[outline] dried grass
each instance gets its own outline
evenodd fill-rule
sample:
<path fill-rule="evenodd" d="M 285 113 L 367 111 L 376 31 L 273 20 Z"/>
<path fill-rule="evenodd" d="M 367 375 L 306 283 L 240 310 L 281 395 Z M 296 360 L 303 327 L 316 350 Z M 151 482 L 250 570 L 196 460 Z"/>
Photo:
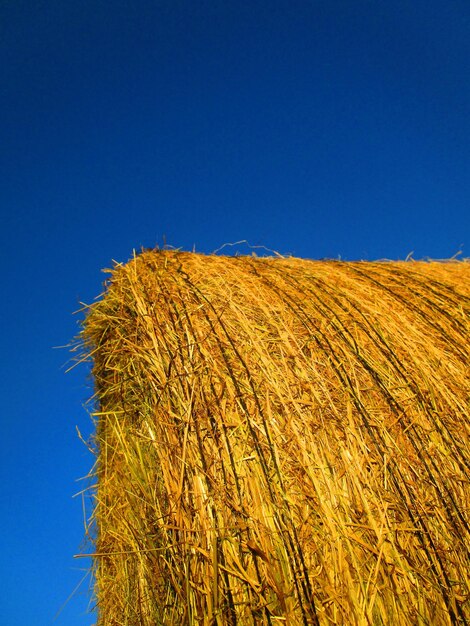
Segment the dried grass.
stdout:
<path fill-rule="evenodd" d="M 449 625 L 469 623 L 469 396 L 468 342 L 470 265 L 465 262 L 345 262 L 266 258 L 206 256 L 172 251 L 148 251 L 113 269 L 104 298 L 90 307 L 81 338 L 93 358 L 97 400 L 97 464 L 95 574 L 99 626 L 212 625 Z"/>

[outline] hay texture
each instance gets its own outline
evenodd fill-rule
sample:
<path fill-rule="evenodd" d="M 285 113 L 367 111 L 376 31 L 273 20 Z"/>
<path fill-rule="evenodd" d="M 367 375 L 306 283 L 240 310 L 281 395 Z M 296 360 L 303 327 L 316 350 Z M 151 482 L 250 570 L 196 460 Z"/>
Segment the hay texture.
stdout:
<path fill-rule="evenodd" d="M 461 625 L 469 623 L 469 368 L 469 264 L 465 262 L 345 262 L 271 258 L 205 256 L 174 251 L 148 251 L 113 269 L 103 298 L 89 309 L 81 338 L 93 360 L 97 401 L 97 485 L 94 518 L 96 538 L 94 559 L 99 626 L 396 625 Z"/>

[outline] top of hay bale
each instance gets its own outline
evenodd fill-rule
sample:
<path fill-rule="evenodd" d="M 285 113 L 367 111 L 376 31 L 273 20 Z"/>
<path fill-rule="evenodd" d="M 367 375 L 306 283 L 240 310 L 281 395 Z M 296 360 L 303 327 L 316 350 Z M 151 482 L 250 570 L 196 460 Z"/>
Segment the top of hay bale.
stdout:
<path fill-rule="evenodd" d="M 374 262 L 305 261 L 293 258 L 219 257 L 172 251 L 147 251 L 113 270 L 104 298 L 90 308 L 82 336 L 94 360 L 94 374 L 99 402 L 97 437 L 99 452 L 95 518 L 97 530 L 96 563 L 97 595 L 100 624 L 396 624 L 464 624 L 468 618 L 469 525 L 469 406 L 468 337 L 470 301 L 470 265 L 465 262 Z"/>

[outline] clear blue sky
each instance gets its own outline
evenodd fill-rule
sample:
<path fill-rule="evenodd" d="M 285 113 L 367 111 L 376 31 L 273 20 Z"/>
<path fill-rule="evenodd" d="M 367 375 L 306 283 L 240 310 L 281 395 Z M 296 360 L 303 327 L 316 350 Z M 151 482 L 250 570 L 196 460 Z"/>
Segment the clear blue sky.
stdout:
<path fill-rule="evenodd" d="M 330 0 L 249 2 L 177 0 L 131 1 L 4 0 L 0 7 L 0 175 L 2 282 L 1 330 L 3 354 L 1 440 L 2 622 L 11 626 L 48 625 L 81 578 L 82 562 L 73 561 L 83 534 L 80 499 L 72 499 L 93 460 L 75 435 L 75 424 L 88 434 L 91 424 L 82 405 L 91 392 L 85 367 L 64 375 L 68 352 L 51 347 L 66 344 L 77 333 L 78 301 L 90 302 L 101 291 L 102 268 L 129 258 L 133 249 L 167 242 L 175 246 L 209 252 L 224 243 L 241 240 L 304 257 L 378 258 L 449 257 L 461 250 L 470 257 L 470 3 L 466 0 Z M 88 625 L 86 583 L 57 619 L 58 626 Z"/>

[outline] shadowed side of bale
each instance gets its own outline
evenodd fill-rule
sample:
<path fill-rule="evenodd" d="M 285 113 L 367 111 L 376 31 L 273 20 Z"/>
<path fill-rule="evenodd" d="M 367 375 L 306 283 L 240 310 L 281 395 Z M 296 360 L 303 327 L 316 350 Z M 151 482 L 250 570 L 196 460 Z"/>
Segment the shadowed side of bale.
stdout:
<path fill-rule="evenodd" d="M 348 263 L 238 257 L 220 257 L 154 250 L 115 268 L 103 299 L 90 308 L 82 337 L 93 358 L 97 397 L 98 485 L 96 497 L 96 590 L 100 626 L 206 625 L 466 624 L 469 619 L 469 378 L 468 373 L 469 271 L 468 263 Z"/>

